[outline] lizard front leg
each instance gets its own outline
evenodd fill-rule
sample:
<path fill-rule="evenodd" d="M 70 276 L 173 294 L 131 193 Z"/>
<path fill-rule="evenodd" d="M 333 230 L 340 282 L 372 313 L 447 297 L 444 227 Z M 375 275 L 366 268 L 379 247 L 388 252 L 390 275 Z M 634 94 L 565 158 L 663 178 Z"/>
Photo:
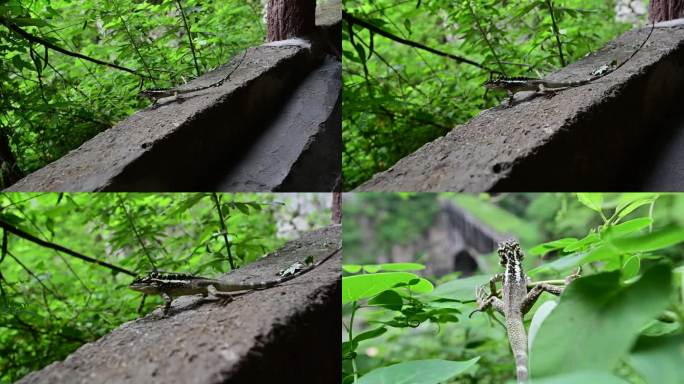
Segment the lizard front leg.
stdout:
<path fill-rule="evenodd" d="M 486 293 L 485 289 L 485 285 L 478 287 L 476 294 L 476 298 L 478 305 L 477 309 L 470 313 L 469 317 L 475 313 L 485 311 L 491 307 L 501 314 L 504 315 L 503 306 L 503 302 L 499 297 Z"/>
<path fill-rule="evenodd" d="M 513 105 L 513 101 L 515 93 L 513 91 L 509 90 L 507 90 L 508 96 L 509 96 L 508 100 L 508 104 L 507 107 L 511 107 Z"/>
<path fill-rule="evenodd" d="M 521 310 L 523 315 L 527 313 L 538 299 L 542 292 L 548 292 L 555 295 L 559 295 L 564 291 L 564 287 L 555 286 L 550 284 L 545 283 L 541 283 L 536 285 L 528 292 L 521 305 Z"/>
<path fill-rule="evenodd" d="M 578 270 L 574 273 L 570 275 L 565 278 L 565 286 L 557 286 L 546 283 L 540 283 L 535 285 L 527 294 L 525 298 L 522 303 L 521 308 L 523 314 L 525 314 L 529 311 L 536 301 L 542 292 L 548 292 L 557 296 L 561 294 L 567 285 L 580 276 L 581 271 L 581 267 L 578 267 Z"/>
<path fill-rule="evenodd" d="M 497 273 L 491 278 L 489 282 L 490 288 L 490 297 L 493 296 L 498 296 L 498 293 L 496 287 L 496 282 L 500 282 L 503 281 L 504 275 L 503 273 Z"/>
<path fill-rule="evenodd" d="M 161 296 L 164 299 L 165 303 L 163 310 L 163 316 L 166 316 L 168 313 L 170 309 L 173 298 L 167 293 L 162 291 Z"/>

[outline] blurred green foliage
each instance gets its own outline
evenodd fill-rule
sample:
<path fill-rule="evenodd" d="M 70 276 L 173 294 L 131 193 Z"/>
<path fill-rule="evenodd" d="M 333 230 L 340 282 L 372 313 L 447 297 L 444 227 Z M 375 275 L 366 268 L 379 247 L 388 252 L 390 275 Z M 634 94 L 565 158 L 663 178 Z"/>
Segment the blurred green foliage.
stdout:
<path fill-rule="evenodd" d="M 111 193 L 77 194 L 0 193 L 0 220 L 39 238 L 139 274 L 151 272 L 153 263 L 158 270 L 190 273 L 212 277 L 228 271 L 227 251 L 213 194 L 115 194 Z M 2 254 L 0 288 L 0 383 L 9 383 L 56 360 L 64 359 L 68 354 L 83 344 L 97 339 L 122 323 L 139 317 L 140 294 L 126 288 L 132 277 L 36 244 L 7 232 L 7 252 Z M 297 235 L 298 231 L 330 224 L 330 209 L 322 205 L 320 195 L 272 194 L 217 194 L 224 218 L 231 252 L 238 267 L 256 260 Z M 163 302 L 159 297 L 148 297 L 142 312 L 148 312 Z M 299 228 L 290 224 L 295 221 L 303 223 Z"/>
<path fill-rule="evenodd" d="M 8 175 L 12 172 L 25 175 L 57 159 L 95 135 L 150 103 L 137 98 L 142 78 L 133 74 L 63 54 L 31 42 L 8 28 L 4 23 L 13 23 L 33 35 L 44 39 L 64 49 L 134 70 L 146 77 L 144 88 L 169 87 L 181 84 L 226 62 L 246 47 L 261 43 L 266 36 L 261 0 L 201 1 L 197 0 L 169 1 L 43 1 L 9 0 L 0 3 L 0 68 L 0 147 L 4 162 L 0 171 L 0 187 L 8 186 Z M 185 15 L 190 33 L 186 29 L 180 9 Z"/>
<path fill-rule="evenodd" d="M 396 42 L 370 32 L 362 27 L 345 24 L 343 28 L 344 80 L 343 105 L 343 167 L 345 190 L 350 190 L 370 178 L 373 174 L 386 169 L 427 142 L 445 134 L 478 114 L 481 110 L 495 105 L 502 96 L 486 92 L 481 84 L 489 78 L 491 71 L 502 72 L 509 76 L 542 76 L 597 49 L 631 25 L 615 21 L 615 1 L 595 0 L 524 0 L 520 1 L 488 0 L 452 1 L 448 0 L 406 1 L 378 0 L 348 0 L 344 2 L 345 12 L 402 38 L 479 63 L 488 70 Z M 554 33 L 551 8 L 558 27 L 558 35 Z"/>
<path fill-rule="evenodd" d="M 392 193 L 358 193 L 350 194 L 344 194 L 343 207 L 344 214 L 343 224 L 345 257 L 348 263 L 375 263 L 380 254 L 385 254 L 394 244 L 405 244 L 410 242 L 431 226 L 439 208 L 435 194 Z"/>

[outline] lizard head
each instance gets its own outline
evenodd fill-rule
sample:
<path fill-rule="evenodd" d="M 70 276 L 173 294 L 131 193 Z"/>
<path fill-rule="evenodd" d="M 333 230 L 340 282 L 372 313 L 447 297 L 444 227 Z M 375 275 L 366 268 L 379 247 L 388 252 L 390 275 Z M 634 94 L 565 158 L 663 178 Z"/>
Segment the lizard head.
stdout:
<path fill-rule="evenodd" d="M 520 264 L 524 257 L 519 244 L 516 240 L 510 239 L 503 242 L 499 244 L 498 251 L 497 249 L 500 259 L 500 264 L 505 267 L 511 262 L 515 262 L 512 264 Z"/>
<path fill-rule="evenodd" d="M 502 78 L 493 78 L 488 80 L 482 84 L 485 88 L 492 89 L 499 89 L 504 88 L 504 82 L 503 84 Z"/>
<path fill-rule="evenodd" d="M 160 276 L 158 272 L 152 272 L 144 276 L 137 276 L 134 280 L 129 286 L 130 289 L 141 292 L 147 294 L 155 294 L 159 293 L 160 288 L 161 284 Z"/>

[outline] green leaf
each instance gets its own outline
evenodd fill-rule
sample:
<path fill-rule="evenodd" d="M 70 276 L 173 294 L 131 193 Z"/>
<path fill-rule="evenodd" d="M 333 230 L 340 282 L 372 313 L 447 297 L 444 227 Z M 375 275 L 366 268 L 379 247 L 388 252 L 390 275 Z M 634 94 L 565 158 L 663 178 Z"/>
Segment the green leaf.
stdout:
<path fill-rule="evenodd" d="M 649 226 L 653 223 L 652 219 L 648 217 L 644 217 L 631 220 L 612 226 L 607 227 L 605 231 L 607 236 L 614 236 L 616 237 L 623 236 L 630 233 L 638 231 Z"/>
<path fill-rule="evenodd" d="M 550 377 L 546 377 L 542 379 L 535 379 L 531 381 L 531 384 L 576 384 L 580 383 L 613 384 L 628 384 L 628 382 L 609 373 L 605 372 L 587 370 L 589 371 L 579 371 Z"/>
<path fill-rule="evenodd" d="M 239 202 L 233 202 L 234 206 L 242 213 L 246 215 L 250 214 L 249 213 L 249 209 L 247 204 Z"/>
<path fill-rule="evenodd" d="M 343 264 L 342 267 L 343 270 L 349 273 L 358 273 L 360 272 L 362 267 L 361 265 L 349 264 Z"/>
<path fill-rule="evenodd" d="M 643 205 L 649 204 L 656 200 L 660 195 L 656 193 L 624 193 L 620 198 L 616 207 L 615 212 L 619 214 L 617 216 L 618 220 L 626 216 L 638 208 Z"/>
<path fill-rule="evenodd" d="M 643 326 L 668 306 L 671 272 L 670 267 L 664 264 L 657 264 L 645 271 L 639 280 L 630 285 L 621 286 L 619 280 L 619 272 L 603 273 L 577 279 L 567 287 L 558 305 L 540 328 L 530 353 L 531 375 L 536 378 L 580 370 L 596 370 L 611 371 L 622 357 L 626 354 Z"/>
<path fill-rule="evenodd" d="M 578 240 L 574 243 L 567 245 L 563 250 L 564 253 L 573 252 L 584 248 L 596 242 L 600 241 L 600 236 L 595 233 L 591 233 L 582 239 Z"/>
<path fill-rule="evenodd" d="M 587 263 L 602 260 L 607 260 L 620 254 L 649 252 L 669 247 L 679 243 L 684 242 L 684 228 L 672 225 L 662 229 L 646 234 L 614 239 L 607 239 L 608 243 L 597 247 L 592 250 L 583 257 L 582 263 Z"/>
<path fill-rule="evenodd" d="M 381 273 L 343 277 L 342 282 L 342 304 L 374 296 L 384 291 L 392 288 L 398 284 L 411 282 L 411 280 L 418 279 L 419 283 L 410 287 L 412 292 L 421 293 L 429 292 L 433 290 L 433 286 L 429 281 L 411 273 L 405 272 L 390 272 L 386 273 Z"/>
<path fill-rule="evenodd" d="M 565 238 L 556 240 L 538 245 L 530 249 L 528 253 L 532 256 L 544 255 L 549 252 L 559 249 L 562 249 L 572 244 L 577 243 L 578 240 L 575 238 Z"/>
<path fill-rule="evenodd" d="M 528 333 L 528 351 L 531 351 L 531 347 L 541 326 L 548 316 L 553 310 L 557 305 L 557 301 L 550 300 L 543 303 L 535 312 L 531 321 Z"/>
<path fill-rule="evenodd" d="M 356 384 L 436 384 L 444 382 L 463 372 L 475 364 L 480 359 L 477 357 L 467 361 L 451 361 L 435 359 L 427 360 L 414 360 L 376 369 L 361 377 Z"/>
<path fill-rule="evenodd" d="M 362 341 L 374 338 L 379 336 L 383 334 L 387 331 L 387 328 L 383 327 L 379 327 L 379 328 L 364 332 L 358 335 L 353 339 L 353 343 L 357 344 Z"/>
<path fill-rule="evenodd" d="M 359 60 L 363 63 L 365 63 L 366 59 L 365 49 L 364 48 L 361 44 L 357 43 L 353 45 L 354 46 L 357 52 Z"/>
<path fill-rule="evenodd" d="M 679 335 L 663 337 L 641 337 L 634 348 L 630 357 L 630 363 L 641 375 L 647 383 L 670 384 L 677 384 L 681 383 L 684 376 L 684 335 L 680 334 Z"/>
<path fill-rule="evenodd" d="M 403 299 L 396 291 L 392 290 L 387 290 L 382 292 L 368 301 L 368 305 L 378 306 L 397 311 L 401 310 L 403 303 Z"/>
<path fill-rule="evenodd" d="M 603 201 L 603 193 L 577 193 L 577 197 L 580 202 L 589 208 L 599 213 L 603 213 L 601 208 Z"/>
<path fill-rule="evenodd" d="M 623 280 L 628 280 L 634 277 L 638 274 L 640 267 L 640 258 L 637 254 L 628 259 L 625 263 L 622 268 L 622 276 Z"/>
<path fill-rule="evenodd" d="M 14 18 L 9 21 L 13 22 L 19 26 L 51 26 L 50 24 L 45 21 L 41 19 L 31 18 Z"/>
<path fill-rule="evenodd" d="M 379 264 L 379 266 L 382 270 L 389 271 L 404 271 L 417 270 L 421 270 L 426 269 L 424 265 L 417 263 L 385 263 L 383 264 Z"/>
<path fill-rule="evenodd" d="M 433 296 L 462 301 L 471 301 L 475 299 L 475 292 L 478 287 L 486 283 L 490 280 L 491 276 L 485 275 L 478 275 L 465 278 L 459 278 L 437 286 L 429 295 Z"/>
<path fill-rule="evenodd" d="M 581 261 L 586 255 L 582 253 L 576 253 L 574 254 L 568 255 L 560 258 L 550 263 L 544 264 L 538 267 L 532 269 L 528 271 L 528 275 L 532 276 L 542 272 L 553 271 L 562 271 L 580 265 Z"/>

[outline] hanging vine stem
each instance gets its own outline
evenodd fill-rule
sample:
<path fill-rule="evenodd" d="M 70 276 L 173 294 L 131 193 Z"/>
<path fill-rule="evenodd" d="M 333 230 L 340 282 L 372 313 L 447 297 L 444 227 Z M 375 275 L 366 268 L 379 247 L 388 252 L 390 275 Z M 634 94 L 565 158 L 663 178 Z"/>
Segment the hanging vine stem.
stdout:
<path fill-rule="evenodd" d="M 150 78 L 152 78 L 152 74 L 150 69 L 144 57 L 141 53 L 137 44 L 128 27 L 127 23 L 123 16 L 119 15 L 119 17 L 130 42 L 134 49 L 138 57 L 142 63 L 145 70 Z"/>
<path fill-rule="evenodd" d="M 560 41 L 559 32 L 555 18 L 553 6 L 551 0 L 546 0 L 546 4 L 549 9 L 552 21 L 552 26 L 554 34 L 557 44 L 558 51 L 562 67 L 566 66 L 566 64 L 562 50 L 561 42 Z"/>
<path fill-rule="evenodd" d="M 157 268 L 143 241 L 139 234 L 132 217 L 131 217 L 129 212 L 125 205 L 124 201 L 118 193 L 117 196 L 120 206 L 124 212 L 128 222 L 132 230 L 144 253 L 147 257 L 154 271 L 157 271 Z"/>
<path fill-rule="evenodd" d="M 188 36 L 191 51 L 193 58 L 194 63 L 197 76 L 200 76 L 200 69 L 198 64 L 195 50 L 194 45 L 192 38 L 190 29 L 187 22 L 186 16 L 181 4 L 180 0 L 176 0 L 177 6 L 182 18 L 186 32 Z"/>
<path fill-rule="evenodd" d="M 213 191 L 212 196 L 214 201 L 219 215 L 219 219 L 222 232 L 228 255 L 228 259 L 230 266 L 231 270 L 235 270 L 235 267 L 231 251 L 231 245 L 228 239 L 228 234 L 227 229 L 225 225 L 223 213 L 221 209 L 220 202 L 217 194 Z"/>
<path fill-rule="evenodd" d="M 489 48 L 496 61 L 501 72 L 505 74 L 505 71 L 501 61 L 498 56 L 494 48 L 488 38 L 480 23 L 480 21 L 475 12 L 470 1 L 466 2 L 471 15 L 475 21 L 477 27 L 485 42 Z"/>

